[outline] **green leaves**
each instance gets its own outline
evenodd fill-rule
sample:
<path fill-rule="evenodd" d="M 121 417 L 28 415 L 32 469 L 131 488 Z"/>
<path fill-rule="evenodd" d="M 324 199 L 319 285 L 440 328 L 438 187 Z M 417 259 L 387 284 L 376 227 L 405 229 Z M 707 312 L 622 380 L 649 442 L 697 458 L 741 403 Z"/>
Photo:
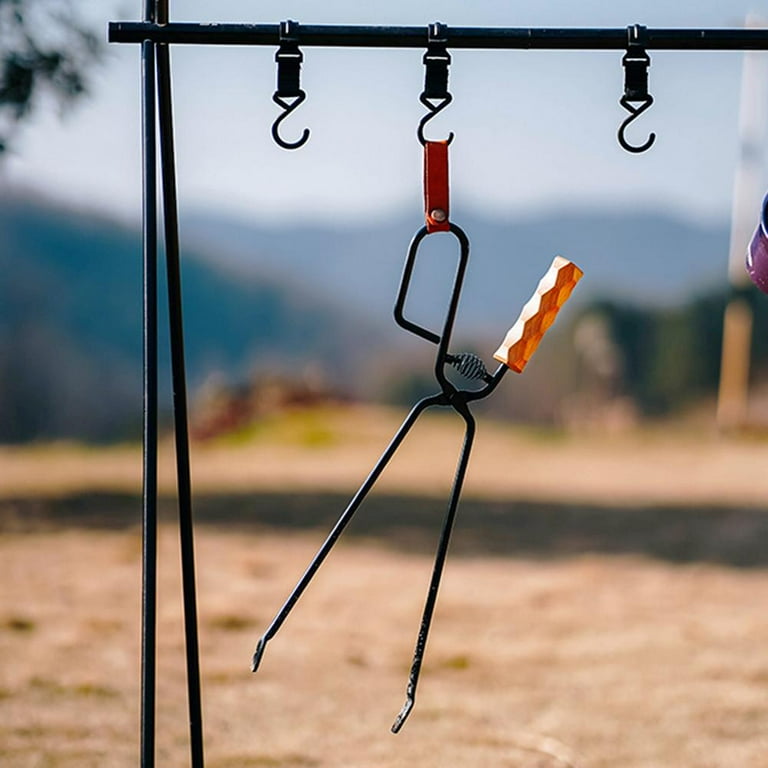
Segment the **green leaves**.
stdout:
<path fill-rule="evenodd" d="M 63 107 L 87 91 L 89 71 L 98 60 L 102 49 L 99 39 L 77 19 L 71 3 L 51 0 L 0 0 L 0 155 L 8 148 L 11 137 L 23 120 L 29 117 L 43 93 L 51 96 Z"/>

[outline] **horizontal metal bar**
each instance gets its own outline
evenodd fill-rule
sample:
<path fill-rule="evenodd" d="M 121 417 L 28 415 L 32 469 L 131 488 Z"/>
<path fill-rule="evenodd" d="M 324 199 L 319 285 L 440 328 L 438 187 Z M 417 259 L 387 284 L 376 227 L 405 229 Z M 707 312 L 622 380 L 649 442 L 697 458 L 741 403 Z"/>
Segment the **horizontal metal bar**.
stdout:
<path fill-rule="evenodd" d="M 448 26 L 446 37 L 448 47 L 455 49 L 537 49 L 560 50 L 606 50 L 627 48 L 628 28 L 477 28 Z M 279 24 L 195 23 L 177 22 L 161 25 L 148 22 L 111 22 L 108 27 L 108 41 L 115 43 L 139 43 L 147 40 L 157 43 L 207 45 L 254 46 L 279 46 Z M 427 45 L 428 27 L 308 25 L 298 25 L 298 35 L 301 46 L 330 47 L 421 48 Z M 712 29 L 647 29 L 643 31 L 642 41 L 645 48 L 661 50 L 768 50 L 768 29 L 756 28 Z"/>

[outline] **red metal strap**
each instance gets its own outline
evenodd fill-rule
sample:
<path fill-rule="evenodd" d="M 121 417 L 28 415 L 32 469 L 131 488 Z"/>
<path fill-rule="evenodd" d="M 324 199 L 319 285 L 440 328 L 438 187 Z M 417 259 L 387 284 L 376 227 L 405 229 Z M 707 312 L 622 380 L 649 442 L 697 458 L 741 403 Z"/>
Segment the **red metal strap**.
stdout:
<path fill-rule="evenodd" d="M 449 214 L 448 140 L 441 141 L 426 141 L 424 145 L 424 182 L 425 216 L 427 232 L 450 231 Z"/>

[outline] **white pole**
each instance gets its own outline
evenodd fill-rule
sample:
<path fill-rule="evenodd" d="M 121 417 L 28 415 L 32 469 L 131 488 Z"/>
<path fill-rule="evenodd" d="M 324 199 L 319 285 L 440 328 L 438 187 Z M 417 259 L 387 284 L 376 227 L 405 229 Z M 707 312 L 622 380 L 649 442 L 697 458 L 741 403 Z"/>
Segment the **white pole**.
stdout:
<path fill-rule="evenodd" d="M 768 71 L 765 54 L 749 51 L 744 53 L 742 74 L 739 119 L 740 155 L 734 181 L 728 271 L 732 295 L 725 310 L 720 379 L 717 408 L 717 423 L 720 428 L 726 430 L 744 426 L 747 420 L 751 337 L 752 333 L 752 313 L 747 301 L 738 295 L 750 285 L 745 266 L 746 249 L 756 226 L 765 189 L 765 175 L 764 154 L 768 121 Z M 750 13 L 745 22 L 746 27 L 764 27 L 765 23 Z"/>

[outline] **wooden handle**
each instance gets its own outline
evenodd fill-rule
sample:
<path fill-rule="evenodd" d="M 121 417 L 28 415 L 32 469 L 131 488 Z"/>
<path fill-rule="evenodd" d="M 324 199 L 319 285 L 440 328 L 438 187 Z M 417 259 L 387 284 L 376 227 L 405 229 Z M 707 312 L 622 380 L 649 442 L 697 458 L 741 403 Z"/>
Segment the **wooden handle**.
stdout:
<path fill-rule="evenodd" d="M 583 276 L 583 271 L 574 264 L 561 256 L 556 256 L 548 271 L 540 281 L 535 293 L 523 308 L 519 317 L 494 355 L 495 360 L 505 364 L 514 371 L 520 373 L 531 358 L 549 327 L 553 324 L 560 309 L 570 296 L 576 284 Z"/>

